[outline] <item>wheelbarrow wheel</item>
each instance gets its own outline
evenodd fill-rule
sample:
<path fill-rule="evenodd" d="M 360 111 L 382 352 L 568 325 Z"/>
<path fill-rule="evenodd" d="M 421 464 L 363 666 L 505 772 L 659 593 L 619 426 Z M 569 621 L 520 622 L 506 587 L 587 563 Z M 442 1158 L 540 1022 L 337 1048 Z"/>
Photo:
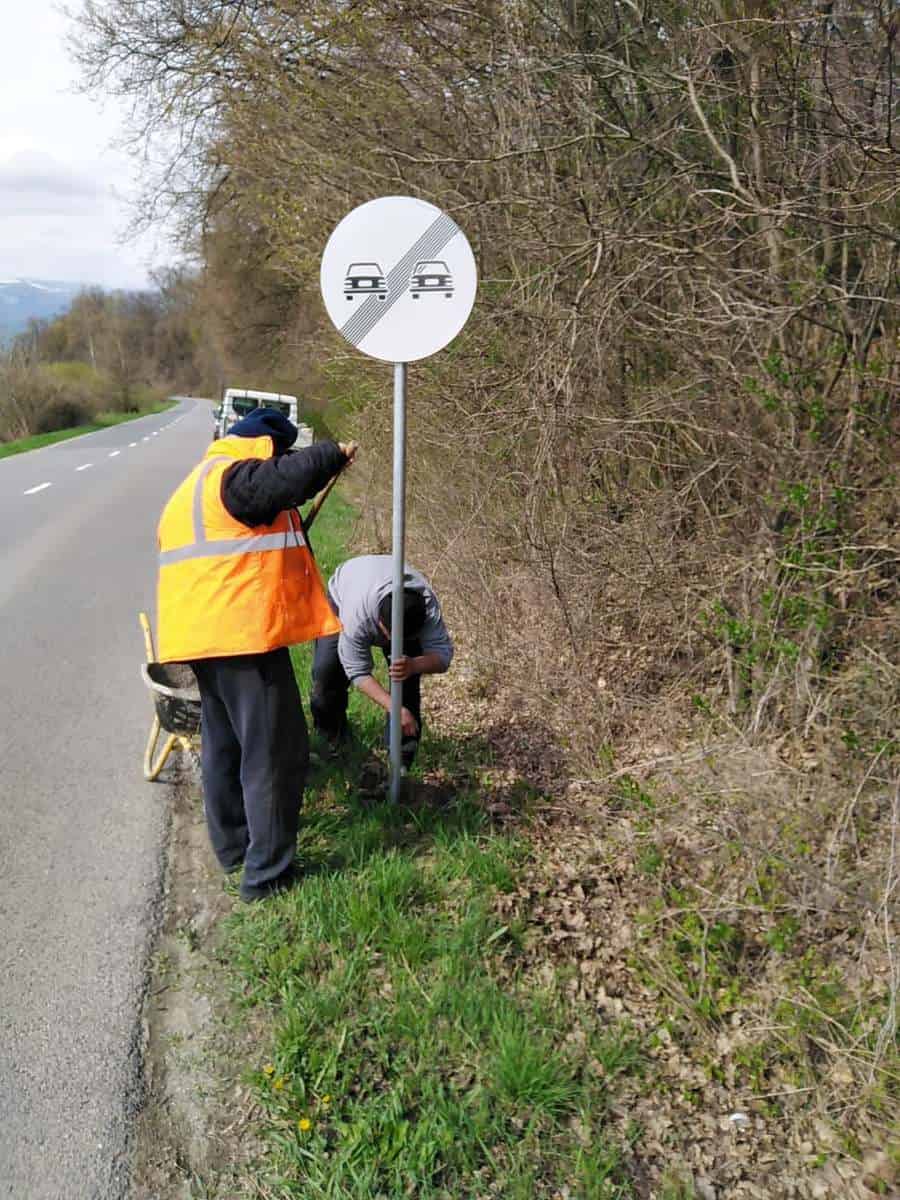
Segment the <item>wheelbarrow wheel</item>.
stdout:
<path fill-rule="evenodd" d="M 145 751 L 143 768 L 144 778 L 148 781 L 155 781 L 161 772 L 169 756 L 176 745 L 185 740 L 177 734 L 170 733 L 154 763 L 154 757 L 161 730 L 159 717 L 154 715 L 150 733 Z"/>

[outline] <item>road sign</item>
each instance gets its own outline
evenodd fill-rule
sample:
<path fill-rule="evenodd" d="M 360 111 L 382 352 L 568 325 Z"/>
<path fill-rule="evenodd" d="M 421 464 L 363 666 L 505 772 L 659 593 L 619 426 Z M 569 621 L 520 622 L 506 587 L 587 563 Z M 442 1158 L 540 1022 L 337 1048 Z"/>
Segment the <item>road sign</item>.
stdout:
<path fill-rule="evenodd" d="M 351 211 L 332 232 L 323 255 L 320 274 L 322 296 L 330 319 L 346 339 L 364 354 L 392 363 L 406 363 L 425 358 L 445 347 L 462 329 L 473 307 L 477 286 L 477 268 L 468 240 L 453 220 L 430 202 L 394 195 L 370 201 Z"/>
<path fill-rule="evenodd" d="M 405 416 L 406 364 L 430 356 L 444 347 L 459 333 L 471 312 L 477 288 L 477 270 L 469 242 L 453 220 L 434 205 L 414 198 L 393 196 L 373 200 L 354 209 L 336 226 L 324 250 L 320 273 L 322 296 L 331 321 L 350 343 L 365 354 L 394 364 L 394 430 L 392 556 L 391 661 L 403 655 L 403 595 L 405 522 L 406 422 Z M 402 683 L 391 681 L 390 738 L 391 800 L 399 799 L 402 770 L 401 745 Z"/>

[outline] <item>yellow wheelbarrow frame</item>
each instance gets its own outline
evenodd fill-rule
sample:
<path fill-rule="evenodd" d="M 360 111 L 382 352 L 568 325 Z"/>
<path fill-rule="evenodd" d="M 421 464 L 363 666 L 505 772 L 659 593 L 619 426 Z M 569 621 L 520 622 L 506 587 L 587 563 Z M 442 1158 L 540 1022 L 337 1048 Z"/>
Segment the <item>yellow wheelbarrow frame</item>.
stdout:
<path fill-rule="evenodd" d="M 186 664 L 162 664 L 157 662 L 149 620 L 145 612 L 140 612 L 139 617 L 145 640 L 146 662 L 141 669 L 142 676 L 153 697 L 155 712 L 144 755 L 143 768 L 144 778 L 148 781 L 156 781 L 173 750 L 177 747 L 186 752 L 195 752 L 200 732 L 200 695 L 193 673 Z M 164 731 L 169 735 L 157 754 L 160 735 Z"/>

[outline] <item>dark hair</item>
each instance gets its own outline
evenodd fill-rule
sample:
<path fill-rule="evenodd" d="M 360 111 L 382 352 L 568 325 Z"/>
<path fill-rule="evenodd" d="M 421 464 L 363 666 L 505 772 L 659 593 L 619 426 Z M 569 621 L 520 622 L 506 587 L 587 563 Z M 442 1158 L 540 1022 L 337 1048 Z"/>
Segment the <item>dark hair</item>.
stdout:
<path fill-rule="evenodd" d="M 403 594 L 403 602 L 404 618 L 403 622 L 404 640 L 408 640 L 417 636 L 425 623 L 426 615 L 425 595 L 421 592 L 405 588 Z M 392 627 L 392 596 L 390 592 L 380 601 L 378 613 L 379 619 L 389 632 Z"/>

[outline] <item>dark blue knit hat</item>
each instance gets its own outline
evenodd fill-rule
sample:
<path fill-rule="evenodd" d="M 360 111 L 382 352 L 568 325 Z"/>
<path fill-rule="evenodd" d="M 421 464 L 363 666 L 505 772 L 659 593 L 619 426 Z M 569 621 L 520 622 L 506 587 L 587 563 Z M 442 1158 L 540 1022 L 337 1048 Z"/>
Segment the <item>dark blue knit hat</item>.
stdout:
<path fill-rule="evenodd" d="M 277 410 L 260 407 L 250 412 L 229 428 L 228 435 L 250 438 L 266 436 L 272 437 L 276 454 L 283 454 L 296 442 L 298 431 L 296 426 Z"/>

